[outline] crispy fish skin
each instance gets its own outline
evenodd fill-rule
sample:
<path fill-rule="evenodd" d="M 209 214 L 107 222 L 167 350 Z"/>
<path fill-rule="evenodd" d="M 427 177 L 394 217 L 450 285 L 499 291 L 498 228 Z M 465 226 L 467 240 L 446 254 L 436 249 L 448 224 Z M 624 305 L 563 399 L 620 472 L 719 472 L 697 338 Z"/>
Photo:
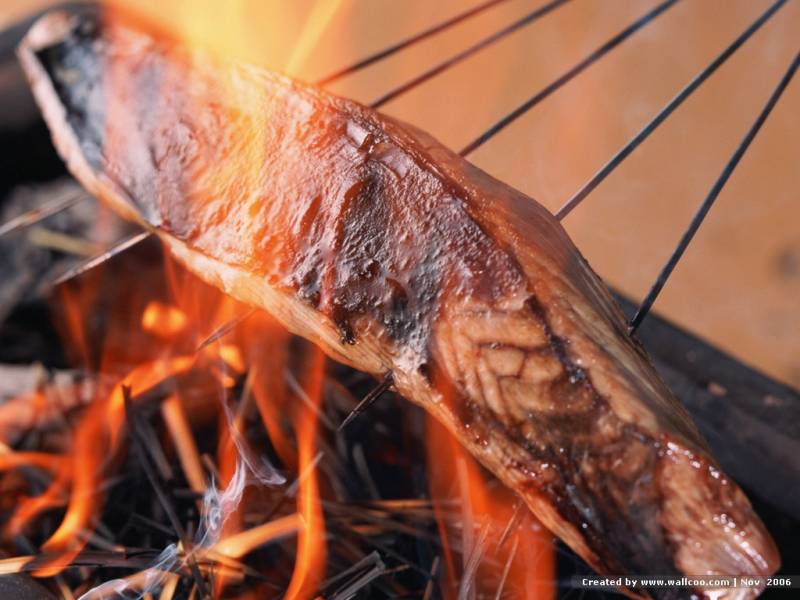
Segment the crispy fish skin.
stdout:
<path fill-rule="evenodd" d="M 398 392 L 435 415 L 483 464 L 522 497 L 539 519 L 601 573 L 613 575 L 771 575 L 780 560 L 774 543 L 738 486 L 721 472 L 685 410 L 661 381 L 643 350 L 628 336 L 623 314 L 556 220 L 532 199 L 488 176 L 419 130 L 357 104 L 275 74 L 243 66 L 225 66 L 118 21 L 103 23 L 92 14 L 51 13 L 37 22 L 18 52 L 58 149 L 73 173 L 88 189 L 124 215 L 153 230 L 188 269 L 241 300 L 269 311 L 292 331 L 315 342 L 333 358 L 379 376 L 391 371 Z M 626 589 L 629 594 L 665 598 L 692 597 L 751 598 L 759 589 L 730 590 Z"/>

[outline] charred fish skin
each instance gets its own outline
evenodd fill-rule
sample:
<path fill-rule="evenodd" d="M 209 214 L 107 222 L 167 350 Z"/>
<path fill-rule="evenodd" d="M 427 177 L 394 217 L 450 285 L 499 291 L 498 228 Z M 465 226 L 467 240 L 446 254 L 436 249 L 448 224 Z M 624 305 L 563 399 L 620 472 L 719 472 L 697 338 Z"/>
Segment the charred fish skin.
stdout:
<path fill-rule="evenodd" d="M 627 334 L 624 319 L 602 284 L 553 217 L 536 202 L 467 163 L 423 132 L 359 105 L 273 73 L 247 67 L 222 65 L 118 21 L 102 23 L 94 13 L 54 13 L 40 20 L 21 47 L 20 56 L 59 150 L 80 182 L 120 212 L 154 230 L 187 268 L 242 300 L 270 311 L 291 330 L 314 341 L 334 358 L 376 375 L 391 371 L 398 391 L 440 419 L 487 468 L 520 494 L 540 520 L 600 572 L 612 575 L 768 575 L 778 568 L 778 551 L 742 492 L 718 468 L 685 410 L 661 381 L 643 351 Z M 670 598 L 707 594 L 714 590 L 637 590 L 628 593 Z M 753 597 L 759 590 L 720 590 L 716 597 Z"/>

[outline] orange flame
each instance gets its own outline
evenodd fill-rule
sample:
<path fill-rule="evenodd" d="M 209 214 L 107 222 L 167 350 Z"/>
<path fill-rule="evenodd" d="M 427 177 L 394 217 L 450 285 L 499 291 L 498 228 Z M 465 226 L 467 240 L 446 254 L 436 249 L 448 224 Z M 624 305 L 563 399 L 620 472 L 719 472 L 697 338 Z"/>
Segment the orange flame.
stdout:
<path fill-rule="evenodd" d="M 201 49 L 223 60 L 247 63 L 296 74 L 314 64 L 317 44 L 341 9 L 342 0 L 305 0 L 289 3 L 278 0 L 227 0 L 223 9 L 216 0 L 172 0 L 166 3 L 159 0 L 106 0 L 106 6 L 140 15 L 148 21 L 169 32 L 187 46 Z"/>
<path fill-rule="evenodd" d="M 160 337 L 172 338 L 179 334 L 184 330 L 188 323 L 188 319 L 185 313 L 176 307 L 167 305 L 161 302 L 155 301 L 149 301 L 142 316 L 142 327 L 144 330 Z"/>
<path fill-rule="evenodd" d="M 288 403 L 283 373 L 287 363 L 288 333 L 281 328 L 272 326 L 265 333 L 274 342 L 270 347 L 268 356 L 261 344 L 247 344 L 250 351 L 249 361 L 252 366 L 250 376 L 252 383 L 252 392 L 262 421 L 269 435 L 272 444 L 284 465 L 296 471 L 298 463 L 297 452 L 291 441 L 287 431 L 281 426 L 281 416 Z"/>
<path fill-rule="evenodd" d="M 307 383 L 305 391 L 312 404 L 302 404 L 296 422 L 298 457 L 299 488 L 297 498 L 297 510 L 302 519 L 303 526 L 298 533 L 298 546 L 293 575 L 285 597 L 292 600 L 309 598 L 318 588 L 324 574 L 326 557 L 324 520 L 320 503 L 319 485 L 316 473 L 316 438 L 318 423 L 318 408 L 322 395 L 322 387 L 325 359 L 321 352 L 315 348 L 312 352 L 307 375 L 304 379 Z"/>
<path fill-rule="evenodd" d="M 201 493 L 206 491 L 206 480 L 197 446 L 191 431 L 189 421 L 182 403 L 178 395 L 173 394 L 163 401 L 161 409 L 162 415 L 174 441 L 181 466 L 185 474 L 190 487 L 193 491 Z"/>
<path fill-rule="evenodd" d="M 214 546 L 210 551 L 232 558 L 241 558 L 256 548 L 296 533 L 304 525 L 297 512 L 289 515 L 272 520 L 262 525 L 225 538 Z"/>
<path fill-rule="evenodd" d="M 481 575 L 480 563 L 475 572 L 468 573 L 470 558 L 479 559 L 478 553 L 493 554 L 507 569 L 500 582 L 505 588 L 518 590 L 519 597 L 534 598 L 545 600 L 555 598 L 555 558 L 552 537 L 537 523 L 524 506 L 516 508 L 513 494 L 506 488 L 496 485 L 490 488 L 486 477 L 477 463 L 448 431 L 432 417 L 428 417 L 427 424 L 429 482 L 435 505 L 444 554 L 443 560 L 448 584 L 443 588 L 447 598 L 463 597 L 462 588 L 470 585 L 481 591 L 494 594 L 497 590 L 482 590 L 480 586 L 487 578 Z M 453 533 L 448 530 L 442 505 L 453 497 L 453 489 L 461 507 L 463 526 L 458 544 L 462 547 L 463 562 L 457 566 L 453 548 Z"/>
<path fill-rule="evenodd" d="M 24 500 L 6 527 L 6 533 L 18 533 L 41 512 L 67 505 L 61 524 L 42 547 L 56 557 L 35 572 L 40 576 L 53 576 L 70 564 L 84 547 L 102 507 L 101 483 L 111 464 L 118 458 L 125 442 L 126 400 L 138 401 L 147 392 L 198 367 L 214 378 L 217 393 L 234 386 L 241 374 L 248 373 L 246 391 L 231 424 L 220 414 L 217 460 L 221 487 L 230 485 L 242 460 L 233 435 L 244 435 L 246 414 L 254 403 L 274 449 L 285 466 L 297 473 L 296 512 L 249 529 L 244 524 L 244 502 L 225 520 L 221 539 L 203 552 L 237 559 L 258 546 L 296 533 L 297 543 L 294 568 L 285 598 L 308 599 L 317 592 L 326 572 L 326 532 L 322 505 L 323 481 L 317 472 L 319 414 L 324 378 L 325 358 L 318 349 L 310 349 L 297 398 L 287 393 L 285 383 L 289 334 L 264 315 L 256 315 L 246 327 L 240 327 L 223 339 L 196 353 L 198 342 L 243 309 L 236 303 L 166 259 L 164 269 L 170 299 L 162 301 L 147 296 L 147 285 L 130 296 L 130 312 L 107 334 L 99 360 L 93 360 L 87 324 L 98 289 L 91 285 L 64 288 L 62 298 L 67 325 L 65 335 L 83 365 L 113 378 L 114 385 L 102 388 L 76 428 L 68 457 L 37 453 L 0 453 L 0 471 L 32 465 L 56 474 L 45 494 Z M 553 598 L 554 558 L 549 536 L 528 523 L 505 531 L 516 515 L 511 495 L 489 483 L 477 464 L 447 431 L 430 418 L 428 437 L 432 494 L 444 548 L 444 563 L 449 585 L 444 588 L 446 597 L 457 597 L 464 581 L 479 588 L 482 582 L 480 556 L 492 552 L 508 565 L 502 584 L 522 591 L 522 597 Z M 274 40 L 286 38 L 281 24 L 295 12 L 284 3 L 259 4 L 242 0 L 227 4 L 223 12 L 216 1 L 114 0 L 113 5 L 136 10 L 159 21 L 192 46 L 199 45 L 226 59 L 245 60 L 279 68 L 299 69 L 334 16 L 340 2 L 316 1 L 308 19 L 300 19 L 294 44 L 285 44 L 278 52 Z M 162 393 L 161 413 L 190 487 L 199 493 L 207 489 L 206 473 L 191 431 L 191 416 L 179 384 Z M 253 133 L 242 136 L 242 157 L 222 165 L 208 165 L 208 176 L 246 183 L 258 173 L 265 149 Z M 456 543 L 442 506 L 455 495 L 462 507 L 461 539 Z M 118 341 L 137 328 L 151 336 L 147 348 L 128 348 Z M 215 594 L 220 597 L 229 580 L 223 568 L 215 580 Z M 112 140 L 110 151 L 125 151 L 125 140 Z M 173 590 L 179 579 L 171 577 L 163 590 Z M 464 557 L 459 566 L 455 548 L 462 547 Z M 115 73 L 112 65 L 108 78 L 125 77 L 125 73 Z M 143 585 L 142 573 L 129 577 Z"/>
<path fill-rule="evenodd" d="M 85 545 L 85 539 L 80 533 L 91 528 L 93 519 L 97 516 L 101 500 L 98 489 L 104 465 L 118 450 L 120 431 L 125 422 L 125 390 L 129 388 L 132 399 L 154 387 L 170 376 L 185 372 L 194 364 L 194 357 L 183 356 L 144 364 L 136 368 L 121 382 L 116 385 L 109 397 L 99 400 L 92 404 L 78 426 L 75 435 L 75 443 L 72 455 L 72 489 L 66 513 L 59 527 L 42 547 L 45 551 L 63 552 L 60 558 L 37 573 L 43 577 L 55 575 L 68 565 Z"/>

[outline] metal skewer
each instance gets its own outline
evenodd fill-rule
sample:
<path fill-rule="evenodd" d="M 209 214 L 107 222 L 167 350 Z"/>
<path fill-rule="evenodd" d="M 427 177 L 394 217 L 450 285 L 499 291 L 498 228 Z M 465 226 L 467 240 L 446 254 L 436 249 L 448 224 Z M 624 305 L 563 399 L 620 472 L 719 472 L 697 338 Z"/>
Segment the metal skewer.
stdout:
<path fill-rule="evenodd" d="M 96 267 L 146 239 L 153 234 L 149 231 L 141 231 L 126 238 L 104 252 L 68 270 L 57 278 L 55 280 L 52 285 L 57 286 L 86 272 Z"/>
<path fill-rule="evenodd" d="M 325 86 L 343 77 L 363 69 L 404 49 L 412 46 L 441 32 L 508 0 L 490 0 L 484 3 L 448 19 L 428 29 L 422 31 L 398 43 L 388 47 L 337 71 L 317 81 L 317 85 Z"/>
<path fill-rule="evenodd" d="M 800 65 L 800 53 L 798 53 L 788 69 L 772 93 L 769 99 L 759 115 L 737 148 L 715 183 L 697 211 L 673 252 L 659 274 L 656 280 L 630 323 L 630 333 L 633 334 L 647 315 L 672 272 L 699 228 L 716 199 L 783 93 Z"/>
<path fill-rule="evenodd" d="M 509 25 L 486 37 L 469 47 L 437 65 L 386 93 L 371 103 L 371 108 L 378 108 L 390 101 L 465 60 L 469 57 L 495 43 L 518 30 L 534 22 L 560 6 L 564 5 L 568 0 L 554 0 L 531 12 Z"/>
<path fill-rule="evenodd" d="M 490 127 L 462 149 L 458 154 L 465 156 L 469 155 L 533 107 L 558 90 L 623 42 L 635 33 L 653 21 L 668 9 L 676 4 L 678 0 L 666 0 L 629 25 L 623 30 L 603 44 L 566 72 Z"/>
<path fill-rule="evenodd" d="M 57 213 L 65 210 L 71 207 L 80 201 L 90 198 L 83 190 L 78 190 L 61 197 L 56 197 L 41 205 L 31 209 L 11 219 L 0 226 L 0 238 L 20 229 L 33 225 Z"/>
<path fill-rule="evenodd" d="M 201 351 L 211 344 L 217 341 L 232 331 L 238 325 L 257 312 L 257 308 L 252 308 L 247 311 L 225 322 L 218 327 L 197 346 L 196 353 Z"/>
<path fill-rule="evenodd" d="M 659 112 L 652 120 L 648 123 L 575 193 L 555 214 L 556 218 L 561 220 L 566 216 L 577 206 L 621 163 L 702 84 L 732 55 L 749 39 L 785 4 L 787 0 L 777 0 L 729 46 L 713 61 L 699 73 L 674 97 Z"/>
<path fill-rule="evenodd" d="M 342 422 L 338 429 L 341 431 L 356 418 L 370 407 L 385 392 L 390 388 L 393 382 L 393 378 L 390 371 L 380 383 L 367 394 L 356 406 L 351 412 Z"/>

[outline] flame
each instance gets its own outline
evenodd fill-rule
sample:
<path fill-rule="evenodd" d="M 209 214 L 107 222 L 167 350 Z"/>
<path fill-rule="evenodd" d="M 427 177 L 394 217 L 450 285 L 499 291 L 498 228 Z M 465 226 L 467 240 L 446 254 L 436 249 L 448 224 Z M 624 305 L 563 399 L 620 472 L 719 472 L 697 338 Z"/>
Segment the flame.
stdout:
<path fill-rule="evenodd" d="M 40 452 L 19 452 L 7 451 L 0 454 L 0 471 L 5 471 L 25 467 L 35 467 L 49 471 L 54 472 L 65 467 L 67 462 L 64 456 Z"/>
<path fill-rule="evenodd" d="M 21 502 L 5 526 L 4 533 L 6 537 L 12 538 L 20 534 L 30 522 L 46 511 L 64 505 L 66 501 L 72 464 L 67 460 L 64 468 L 59 471 L 57 476 L 44 493 Z"/>
<path fill-rule="evenodd" d="M 245 369 L 242 353 L 233 345 L 224 345 L 195 354 L 197 331 L 189 326 L 191 322 L 204 323 L 209 315 L 222 319 L 233 303 L 218 293 L 209 294 L 208 289 L 194 279 L 172 272 L 168 262 L 165 269 L 173 297 L 173 303 L 147 299 L 151 288 L 122 290 L 124 302 L 110 315 L 105 337 L 99 343 L 100 353 L 89 347 L 98 343 L 90 339 L 91 317 L 100 298 L 99 289 L 105 285 L 102 274 L 94 273 L 80 284 L 68 286 L 61 292 L 61 312 L 65 317 L 62 335 L 87 370 L 101 372 L 105 378 L 117 380 L 112 386 L 98 386 L 95 396 L 73 433 L 72 447 L 45 493 L 21 502 L 5 528 L 7 536 L 19 533 L 40 513 L 66 504 L 66 511 L 59 526 L 41 548 L 54 558 L 42 562 L 35 574 L 43 577 L 55 575 L 68 565 L 84 547 L 103 505 L 101 486 L 107 472 L 119 459 L 121 450 L 127 446 L 126 398 L 133 406 L 149 392 L 172 381 L 171 387 L 178 385 L 176 378 L 199 368 L 216 376 L 218 390 L 235 384 L 235 374 Z M 163 401 L 162 411 L 190 486 L 197 491 L 205 490 L 205 477 L 179 394 L 171 394 Z M 9 465 L 28 460 L 36 460 L 39 466 L 46 466 L 44 457 L 12 454 L 0 457 Z M 137 329 L 150 335 L 152 342 L 139 344 L 123 344 Z M 136 288 L 130 281 L 126 287 Z M 52 466 L 56 459 L 47 459 Z"/>
<path fill-rule="evenodd" d="M 230 314 L 232 302 L 217 292 L 167 264 L 174 304 L 151 300 L 145 303 L 130 296 L 131 305 L 144 307 L 138 319 L 123 318 L 125 328 L 133 321 L 159 341 L 144 353 L 156 356 L 135 366 L 117 380 L 110 389 L 101 387 L 75 430 L 69 456 L 7 451 L 0 453 L 0 471 L 31 466 L 55 472 L 57 476 L 43 495 L 24 500 L 6 527 L 7 534 L 15 535 L 43 511 L 66 505 L 66 512 L 59 526 L 42 547 L 48 558 L 36 561 L 35 575 L 45 577 L 56 575 L 71 563 L 83 549 L 103 505 L 103 494 L 99 492 L 104 477 L 128 442 L 126 413 L 152 390 L 175 389 L 161 401 L 161 412 L 190 487 L 208 493 L 207 481 L 181 393 L 179 377 L 197 369 L 214 375 L 217 381 L 217 394 L 223 394 L 248 367 L 248 355 L 235 340 L 241 336 L 231 335 L 232 341 L 213 345 L 198 353 L 186 353 L 186 348 L 195 348 L 200 335 L 191 324 L 206 322 L 197 315 L 217 314 L 220 320 Z M 224 492 L 216 496 L 221 504 L 215 509 L 221 530 L 206 528 L 197 548 L 224 542 L 223 553 L 235 554 L 268 541 L 273 535 L 283 536 L 304 527 L 281 520 L 250 531 L 244 529 L 238 509 L 245 485 L 245 466 L 262 482 L 269 479 L 262 467 L 254 466 L 243 443 L 244 417 L 253 394 L 247 394 L 234 416 L 222 410 L 218 466 Z M 68 308 L 70 327 L 76 328 L 76 340 L 82 341 L 93 305 L 81 305 L 81 301 L 95 296 L 79 289 L 69 296 L 75 301 Z M 116 345 L 108 344 L 99 361 L 108 377 L 128 363 L 126 357 L 115 356 Z M 300 486 L 306 508 L 303 516 L 318 529 L 322 514 L 308 509 L 308 494 L 316 494 L 313 476 Z M 169 587 L 170 579 L 164 568 L 152 568 L 143 588 L 146 592 L 155 585 Z M 314 430 L 305 422 L 305 448 L 312 452 Z M 216 589 L 219 596 L 228 578 L 223 567 L 216 579 Z M 134 578 L 129 582 L 110 582 L 114 589 L 127 589 L 138 581 Z M 305 578 L 312 583 L 320 578 L 304 567 Z M 317 562 L 313 550 L 307 553 L 309 565 Z M 263 343 L 258 335 L 250 335 L 250 344 Z M 189 555 L 201 550 L 190 549 Z M 115 334 L 121 331 L 112 325 Z M 248 354 L 260 354 L 251 349 Z"/>
<path fill-rule="evenodd" d="M 276 349 L 289 339 L 270 326 L 276 343 L 270 346 L 268 360 L 256 360 L 264 343 L 240 339 L 233 343 L 213 344 L 208 351 L 222 359 L 220 366 L 211 366 L 223 388 L 233 386 L 237 377 L 249 368 L 246 394 L 232 419 L 224 405 L 220 420 L 220 441 L 216 455 L 221 485 L 228 487 L 244 464 L 255 479 L 261 479 L 244 441 L 244 417 L 252 398 L 275 448 L 285 465 L 300 474 L 297 485 L 298 539 L 295 565 L 286 597 L 304 598 L 315 592 L 325 573 L 325 532 L 316 469 L 317 404 L 321 398 L 323 358 L 317 353 L 301 382 L 308 401 L 292 412 L 293 437 L 283 426 L 288 397 L 284 388 L 285 350 Z M 238 0 L 226 3 L 222 12 L 217 2 L 178 0 L 168 3 L 151 0 L 118 0 L 109 3 L 108 19 L 113 20 L 123 13 L 141 15 L 180 40 L 185 47 L 200 49 L 215 60 L 250 63 L 293 72 L 308 62 L 317 41 L 337 12 L 340 3 L 320 0 L 308 5 Z M 206 165 L 193 165 L 198 189 L 228 189 L 233 181 L 238 189 L 258 190 L 267 150 L 247 115 L 259 115 L 265 119 L 260 99 L 245 92 L 235 81 L 222 79 L 213 91 L 216 97 L 200 97 L 197 102 L 213 101 L 226 125 L 235 130 L 237 160 L 208 154 Z M 209 321 L 221 324 L 234 308 L 225 298 L 211 311 L 205 298 L 191 291 L 192 281 L 181 280 L 180 269 L 168 267 L 169 286 L 187 316 L 186 322 L 164 306 L 147 305 L 142 326 L 162 336 L 176 336 L 189 323 Z M 194 486 L 200 485 L 195 451 L 187 441 L 177 400 L 170 400 L 165 409 L 185 470 L 193 472 Z M 241 510 L 234 510 L 227 518 L 221 535 L 225 539 L 244 534 Z M 113 63 L 107 66 L 108 85 L 125 85 L 127 74 Z M 126 140 L 115 138 L 109 128 L 105 150 L 111 154 L 127 151 Z M 111 104 L 106 111 L 110 120 L 125 119 L 124 110 Z M 165 71 L 161 84 L 168 95 L 174 74 Z M 216 578 L 215 593 L 220 595 L 227 582 L 224 577 Z M 193 202 L 204 203 L 202 195 L 194 193 Z M 253 194 L 254 209 L 263 200 Z M 183 66 L 193 69 L 191 61 Z"/>
<path fill-rule="evenodd" d="M 317 42 L 340 8 L 343 0 L 317 0 L 310 11 L 285 67 L 285 72 L 294 73 L 309 60 L 312 52 L 316 47 Z"/>
<path fill-rule="evenodd" d="M 219 349 L 220 357 L 233 369 L 241 373 L 246 370 L 246 365 L 241 351 L 238 346 L 231 344 L 224 344 Z"/>
<path fill-rule="evenodd" d="M 80 312 L 80 307 L 90 304 L 93 298 L 87 298 L 84 291 L 84 297 L 78 296 L 73 288 L 64 285 L 61 289 L 61 304 L 64 308 L 63 321 L 58 321 L 61 325 L 61 337 L 72 340 L 68 347 L 72 354 L 73 363 L 81 364 L 89 367 L 91 363 L 88 340 L 86 340 L 85 331 L 83 325 L 84 320 Z M 78 289 L 86 290 L 88 286 Z"/>
<path fill-rule="evenodd" d="M 302 403 L 296 423 L 296 429 L 298 452 L 298 479 L 297 510 L 302 519 L 303 526 L 298 533 L 298 545 L 295 566 L 290 585 L 285 597 L 292 600 L 310 597 L 318 588 L 323 576 L 326 558 L 324 520 L 320 503 L 319 485 L 316 473 L 316 436 L 318 424 L 318 408 L 322 393 L 322 386 L 325 359 L 321 352 L 314 348 L 308 368 L 306 393 L 312 404 Z"/>
<path fill-rule="evenodd" d="M 189 47 L 201 49 L 223 60 L 257 65 L 280 71 L 295 73 L 312 62 L 318 43 L 341 8 L 342 0 L 305 0 L 289 3 L 278 0 L 227 0 L 223 10 L 217 0 L 172 0 L 165 2 L 158 0 L 107 0 L 106 5 L 113 9 L 142 16 L 146 21 L 168 32 Z"/>
<path fill-rule="evenodd" d="M 261 525 L 227 537 L 212 547 L 210 553 L 215 553 L 234 558 L 241 558 L 257 548 L 271 542 L 278 541 L 295 533 L 303 527 L 303 522 L 297 512 L 270 521 Z"/>
<path fill-rule="evenodd" d="M 523 506 L 516 506 L 514 496 L 506 488 L 498 486 L 491 488 L 478 463 L 465 451 L 452 434 L 430 415 L 426 426 L 429 476 L 431 495 L 435 502 L 438 526 L 443 544 L 443 560 L 448 584 L 443 589 L 447 598 L 466 597 L 465 588 L 473 587 L 486 593 L 497 594 L 495 589 L 481 590 L 481 582 L 488 579 L 481 571 L 482 567 L 479 560 L 475 571 L 470 572 L 470 557 L 477 561 L 483 554 L 493 554 L 507 569 L 501 583 L 507 589 L 516 589 L 520 597 L 543 599 L 555 598 L 555 556 L 552 538 Z M 463 526 L 458 543 L 462 548 L 463 563 L 458 566 L 453 549 L 454 533 L 447 528 L 443 506 L 455 496 L 461 508 Z"/>
<path fill-rule="evenodd" d="M 72 454 L 72 488 L 67 511 L 59 527 L 43 546 L 44 551 L 64 552 L 60 557 L 39 571 L 39 575 L 45 577 L 55 575 L 68 565 L 85 545 L 85 540 L 80 534 L 86 530 L 91 530 L 93 520 L 97 515 L 101 500 L 98 490 L 104 465 L 118 450 L 120 431 L 125 422 L 125 395 L 134 398 L 154 387 L 170 376 L 186 372 L 193 365 L 194 357 L 182 357 L 147 363 L 136 368 L 116 386 L 107 398 L 98 399 L 90 408 L 76 429 L 74 448 Z"/>
<path fill-rule="evenodd" d="M 261 420 L 267 431 L 273 446 L 284 465 L 296 471 L 298 463 L 297 452 L 288 433 L 281 425 L 281 414 L 285 409 L 288 401 L 283 373 L 288 359 L 288 333 L 281 328 L 272 326 L 265 332 L 274 342 L 268 354 L 258 344 L 248 344 L 251 349 L 250 363 L 252 367 L 250 374 L 252 384 L 251 388 Z"/>
<path fill-rule="evenodd" d="M 77 364 L 104 379 L 76 427 L 65 455 L 0 450 L 0 472 L 27 467 L 39 468 L 53 476 L 44 494 L 23 499 L 4 529 L 7 536 L 19 535 L 43 512 L 66 506 L 61 523 L 42 546 L 47 558 L 35 561 L 34 575 L 53 577 L 75 561 L 95 527 L 104 505 L 103 482 L 121 462 L 131 442 L 133 424 L 127 417 L 155 392 L 168 439 L 190 488 L 205 498 L 197 503 L 204 522 L 194 541 L 177 540 L 166 547 L 155 564 L 133 575 L 101 585 L 86 594 L 86 598 L 135 589 L 146 595 L 160 588 L 162 597 L 171 597 L 180 578 L 172 571 L 202 558 L 214 561 L 214 595 L 219 598 L 240 573 L 225 567 L 260 546 L 296 535 L 295 559 L 285 598 L 313 598 L 325 576 L 327 556 L 323 502 L 326 480 L 320 476 L 319 423 L 326 361 L 319 349 L 308 349 L 300 379 L 287 390 L 289 333 L 261 313 L 198 352 L 199 343 L 220 326 L 245 311 L 243 307 L 165 258 L 163 268 L 142 281 L 121 281 L 120 303 L 99 340 L 90 323 L 105 289 L 103 272 L 95 272 L 76 285 L 63 286 L 60 293 L 64 337 Z M 518 512 L 509 493 L 489 482 L 477 464 L 442 427 L 430 419 L 427 436 L 431 492 L 443 544 L 447 597 L 461 597 L 465 585 L 479 588 L 484 578 L 480 558 L 491 553 L 507 566 L 502 585 L 522 591 L 522 597 L 553 598 L 554 558 L 549 537 L 524 517 L 518 527 L 511 527 Z M 301 70 L 309 61 L 317 42 L 338 12 L 340 1 L 316 0 L 310 9 L 286 3 L 242 0 L 226 3 L 223 11 L 215 0 L 113 0 L 108 19 L 117 18 L 116 9 L 134 11 L 151 18 L 191 47 L 199 47 L 224 60 L 240 60 L 291 71 Z M 286 483 L 275 469 L 258 461 L 247 442 L 248 415 L 256 410 L 283 469 L 296 474 L 296 482 L 284 490 L 287 498 L 296 497 L 294 511 L 251 527 L 245 518 L 250 502 L 246 488 L 251 481 L 265 487 Z M 266 149 L 247 122 L 222 109 L 222 117 L 239 129 L 237 159 L 201 166 L 211 188 L 233 181 L 255 190 Z M 216 462 L 200 452 L 192 424 L 202 417 L 217 423 Z M 194 407 L 184 379 L 209 379 L 202 411 Z M 455 497 L 460 504 L 463 527 L 455 535 L 443 507 Z M 245 106 L 254 100 L 233 87 L 221 90 L 232 106 Z M 30 556 L 6 561 L 7 569 L 32 568 Z M 126 74 L 109 64 L 109 85 L 123 84 Z M 106 152 L 126 152 L 126 140 L 110 138 Z M 246 373 L 244 388 L 236 403 L 231 396 Z M 109 106 L 109 119 L 122 118 L 119 107 Z M 292 37 L 286 31 L 285 22 L 294 22 Z M 170 73 L 164 73 L 165 91 L 170 87 Z M 458 547 L 463 549 L 461 562 L 456 556 Z"/>
<path fill-rule="evenodd" d="M 184 330 L 188 323 L 188 319 L 185 313 L 176 307 L 167 305 L 161 302 L 155 301 L 151 301 L 147 305 L 143 314 L 141 323 L 144 330 L 160 337 L 172 338 L 179 334 Z"/>
<path fill-rule="evenodd" d="M 165 422 L 174 442 L 181 465 L 191 489 L 196 492 L 203 493 L 207 490 L 206 479 L 199 453 L 190 426 L 183 404 L 177 394 L 172 394 L 162 402 L 161 411 Z"/>

